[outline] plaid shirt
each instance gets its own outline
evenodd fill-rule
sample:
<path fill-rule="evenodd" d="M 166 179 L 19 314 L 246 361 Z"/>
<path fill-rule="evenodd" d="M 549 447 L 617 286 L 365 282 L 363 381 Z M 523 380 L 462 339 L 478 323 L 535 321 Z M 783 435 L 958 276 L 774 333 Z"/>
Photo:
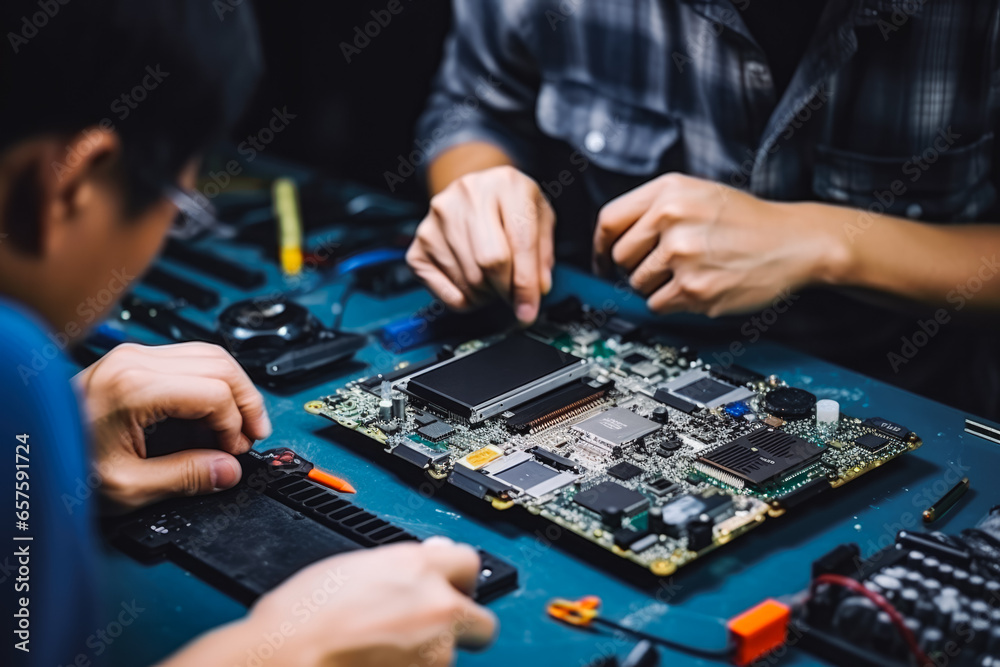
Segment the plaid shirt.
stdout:
<path fill-rule="evenodd" d="M 994 220 L 997 179 L 993 132 L 997 122 L 999 0 L 829 0 L 788 88 L 778 98 L 764 54 L 733 5 L 766 0 L 454 0 L 455 23 L 428 106 L 418 125 L 417 151 L 423 164 L 456 143 L 479 140 L 504 147 L 521 169 L 537 178 L 560 214 L 556 235 L 561 257 L 585 261 L 589 253 L 589 230 L 600 204 L 667 171 L 679 171 L 738 187 L 768 199 L 823 201 L 934 222 Z M 994 332 L 956 321 L 943 328 L 911 364 L 891 368 L 886 359 L 932 312 L 900 314 L 830 292 L 810 290 L 766 335 L 886 381 L 1000 419 L 1000 358 Z M 730 317 L 730 340 L 746 342 L 746 318 Z M 558 197 L 572 183 L 588 194 Z M 983 372 L 956 375 L 954 368 L 977 368 Z"/>
<path fill-rule="evenodd" d="M 749 0 L 455 0 L 455 23 L 430 101 L 418 127 L 419 144 L 431 158 L 453 144 L 481 139 L 506 148 L 523 170 L 537 176 L 542 168 L 538 149 L 548 137 L 575 151 L 576 164 L 600 167 L 581 171 L 596 206 L 665 171 L 679 171 L 739 187 L 769 199 L 826 201 L 927 220 L 952 221 L 983 219 L 995 200 L 994 142 L 998 9 L 998 0 L 829 0 L 812 39 L 786 91 L 778 99 L 764 53 L 733 6 Z"/>

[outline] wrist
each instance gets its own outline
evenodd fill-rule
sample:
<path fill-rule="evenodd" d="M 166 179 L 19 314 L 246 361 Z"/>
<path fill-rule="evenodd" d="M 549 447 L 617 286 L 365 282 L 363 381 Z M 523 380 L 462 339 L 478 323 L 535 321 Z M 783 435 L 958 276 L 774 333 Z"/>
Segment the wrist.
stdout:
<path fill-rule="evenodd" d="M 793 229 L 802 230 L 804 225 L 811 233 L 810 251 L 811 258 L 805 281 L 809 284 L 835 286 L 848 284 L 854 272 L 855 255 L 853 245 L 844 231 L 848 222 L 843 219 L 842 209 L 821 204 L 807 203 L 780 203 L 784 216 L 789 219 Z"/>

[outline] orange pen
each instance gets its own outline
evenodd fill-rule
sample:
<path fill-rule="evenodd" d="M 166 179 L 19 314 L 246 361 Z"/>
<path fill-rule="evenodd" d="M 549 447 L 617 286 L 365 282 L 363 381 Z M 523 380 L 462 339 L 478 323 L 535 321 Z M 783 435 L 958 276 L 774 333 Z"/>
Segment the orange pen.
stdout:
<path fill-rule="evenodd" d="M 356 489 L 348 482 L 331 474 L 318 469 L 314 467 L 308 472 L 307 476 L 317 482 L 342 493 L 356 493 Z"/>

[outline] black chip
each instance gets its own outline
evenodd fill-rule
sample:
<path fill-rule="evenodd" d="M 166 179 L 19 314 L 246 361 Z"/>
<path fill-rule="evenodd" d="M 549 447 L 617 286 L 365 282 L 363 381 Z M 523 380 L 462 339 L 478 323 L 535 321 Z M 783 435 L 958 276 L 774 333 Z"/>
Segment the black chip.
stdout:
<path fill-rule="evenodd" d="M 649 361 L 649 358 L 640 353 L 634 352 L 623 358 L 624 362 L 631 365 L 644 362 Z"/>
<path fill-rule="evenodd" d="M 717 470 L 755 485 L 764 484 L 815 461 L 822 455 L 825 449 L 790 433 L 762 428 L 738 438 L 699 457 L 698 462 L 709 464 L 711 469 L 702 469 L 705 473 L 712 474 L 711 470 Z"/>
<path fill-rule="evenodd" d="M 689 414 L 699 409 L 697 405 L 674 395 L 661 388 L 656 390 L 654 395 L 654 399 L 664 404 L 687 414 Z"/>
<path fill-rule="evenodd" d="M 414 417 L 416 423 L 421 426 L 425 426 L 434 422 L 438 420 L 436 416 L 423 412 L 417 412 Z"/>
<path fill-rule="evenodd" d="M 443 422 L 436 421 L 416 429 L 416 433 L 425 438 L 433 442 L 439 441 L 454 433 L 454 428 Z"/>
<path fill-rule="evenodd" d="M 906 439 L 910 434 L 910 430 L 899 424 L 877 417 L 865 419 L 864 424 L 872 427 L 885 435 L 902 439 Z"/>
<path fill-rule="evenodd" d="M 711 372 L 715 376 L 739 386 L 759 382 L 765 379 L 764 375 L 741 366 L 734 364 L 726 366 L 713 366 Z"/>
<path fill-rule="evenodd" d="M 870 452 L 876 452 L 884 448 L 889 442 L 889 440 L 883 437 L 871 433 L 867 433 L 859 437 L 855 440 L 855 444 L 865 449 Z"/>
<path fill-rule="evenodd" d="M 630 480 L 642 474 L 643 472 L 642 468 L 628 462 L 623 461 L 607 469 L 607 474 L 621 480 Z"/>
<path fill-rule="evenodd" d="M 693 474 L 689 474 L 686 478 L 686 482 L 692 485 L 696 486 L 701 484 L 702 480 L 698 476 Z"/>
<path fill-rule="evenodd" d="M 628 516 L 635 516 L 649 507 L 649 500 L 639 493 L 614 482 L 606 481 L 576 494 L 573 498 L 574 502 L 589 510 L 604 516 L 622 513 Z"/>
<path fill-rule="evenodd" d="M 662 477 L 648 483 L 647 485 L 656 495 L 660 496 L 665 495 L 679 489 L 678 485 L 664 477 Z"/>
<path fill-rule="evenodd" d="M 624 550 L 631 549 L 634 544 L 643 539 L 649 535 L 649 531 L 636 531 L 629 528 L 623 528 L 616 530 L 613 534 L 614 544 Z"/>

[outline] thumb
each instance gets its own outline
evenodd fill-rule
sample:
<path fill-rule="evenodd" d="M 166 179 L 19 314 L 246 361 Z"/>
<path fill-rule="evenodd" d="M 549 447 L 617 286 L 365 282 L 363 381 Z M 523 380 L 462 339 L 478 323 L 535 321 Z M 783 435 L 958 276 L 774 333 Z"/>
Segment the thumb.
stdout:
<path fill-rule="evenodd" d="M 141 480 L 142 491 L 151 501 L 173 496 L 187 496 L 211 493 L 231 488 L 239 482 L 242 476 L 240 463 L 232 455 L 215 450 L 195 449 L 142 460 L 137 463 L 142 472 L 134 478 Z"/>

